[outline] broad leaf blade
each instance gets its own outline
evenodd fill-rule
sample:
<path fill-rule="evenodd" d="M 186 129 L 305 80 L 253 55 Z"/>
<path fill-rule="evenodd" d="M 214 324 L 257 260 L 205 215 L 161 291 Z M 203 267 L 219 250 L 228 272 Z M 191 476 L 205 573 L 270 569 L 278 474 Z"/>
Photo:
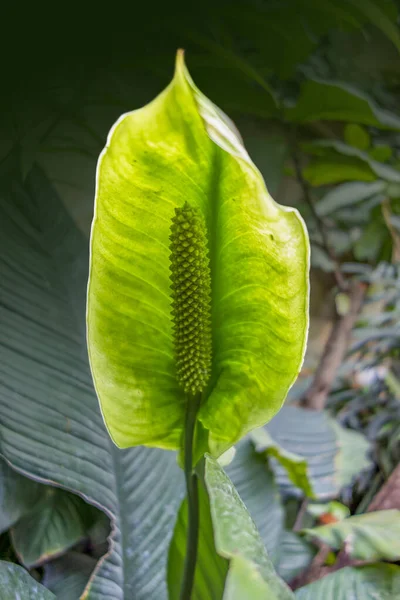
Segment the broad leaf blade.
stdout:
<path fill-rule="evenodd" d="M 359 600 L 393 600 L 400 596 L 400 568 L 396 566 L 381 564 L 375 566 L 354 568 L 348 567 L 344 568 L 296 591 L 295 596 L 297 600 L 317 600 L 331 598 L 335 600 L 348 600 L 352 598 Z"/>
<path fill-rule="evenodd" d="M 381 181 L 377 181 L 372 183 L 353 181 L 353 182 L 342 184 L 329 191 L 316 205 L 316 210 L 321 217 L 327 216 L 341 208 L 352 206 L 371 197 L 384 191 L 385 187 L 385 183 Z"/>
<path fill-rule="evenodd" d="M 239 556 L 232 559 L 226 583 L 223 600 L 241 600 L 247 597 L 253 600 L 264 600 L 267 598 L 270 600 L 279 600 L 279 596 L 273 591 L 257 569 L 254 564 Z"/>
<path fill-rule="evenodd" d="M 22 563 L 29 568 L 46 562 L 50 558 L 61 554 L 87 536 L 89 528 L 94 522 L 94 508 L 87 505 L 82 499 L 75 495 L 49 486 L 45 486 L 42 499 L 14 525 L 11 534 L 14 547 Z"/>
<path fill-rule="evenodd" d="M 292 484 L 302 490 L 306 496 L 313 498 L 315 495 L 313 489 L 312 482 L 308 470 L 308 464 L 304 457 L 286 450 L 272 438 L 265 428 L 259 428 L 250 434 L 252 440 L 255 446 L 256 451 L 265 456 L 267 460 L 270 456 L 278 461 L 280 465 L 284 468 Z"/>
<path fill-rule="evenodd" d="M 206 456 L 205 469 L 205 482 L 209 497 L 214 534 L 215 546 L 219 555 L 231 560 L 239 557 L 244 560 L 242 566 L 248 577 L 252 577 L 247 567 L 259 574 L 265 585 L 265 589 L 274 594 L 277 600 L 292 600 L 293 594 L 283 581 L 278 577 L 270 560 L 254 523 L 244 504 L 230 480 L 216 461 L 211 456 Z"/>
<path fill-rule="evenodd" d="M 28 512 L 35 503 L 42 495 L 42 485 L 23 476 L 12 469 L 4 460 L 0 459 L 0 534 L 8 529 L 13 525 L 24 515 Z"/>
<path fill-rule="evenodd" d="M 78 600 L 83 592 L 92 572 L 95 568 L 96 563 L 95 559 L 87 555 L 74 552 L 70 552 L 48 563 L 44 567 L 44 575 L 43 582 L 45 586 L 53 592 L 58 600 Z"/>
<path fill-rule="evenodd" d="M 395 114 L 380 108 L 368 95 L 345 83 L 327 81 L 319 79 L 308 80 L 303 84 L 299 98 L 295 106 L 287 109 L 287 117 L 296 122 L 306 122 L 322 120 L 334 120 L 369 125 L 384 129 L 400 130 L 400 118 Z"/>
<path fill-rule="evenodd" d="M 315 497 L 321 499 L 326 499 L 335 497 L 343 485 L 347 485 L 354 475 L 358 473 L 360 468 L 366 468 L 370 463 L 367 457 L 369 445 L 363 436 L 357 432 L 345 430 L 322 412 L 311 411 L 294 406 L 284 406 L 270 423 L 266 425 L 266 429 L 277 443 L 285 450 L 305 459 L 308 466 L 307 470 Z M 289 495 L 300 495 L 300 490 L 294 486 L 288 475 L 286 469 L 274 458 L 270 458 L 271 464 L 282 492 Z M 352 453 L 352 461 L 344 458 Z"/>
<path fill-rule="evenodd" d="M 266 464 L 264 458 L 255 451 L 252 442 L 246 436 L 236 447 L 236 452 L 232 462 L 225 470 L 255 523 L 258 531 L 273 563 L 277 561 L 280 551 L 280 544 L 284 528 L 284 511 L 278 488 L 273 473 Z"/>
<path fill-rule="evenodd" d="M 400 511 L 394 510 L 383 510 L 350 517 L 339 522 L 310 529 L 303 530 L 309 537 L 318 539 L 335 549 L 340 549 L 344 544 L 349 555 L 357 559 L 371 561 L 383 560 L 396 561 L 400 559 Z"/>
<path fill-rule="evenodd" d="M 167 551 L 176 513 L 183 494 L 183 479 L 174 454 L 151 449 L 117 450 L 106 432 L 92 385 L 87 359 L 84 330 L 85 317 L 84 313 L 88 258 L 86 241 L 76 229 L 41 170 L 34 166 L 23 185 L 13 165 L 4 165 L 0 180 L 0 252 L 2 256 L 0 279 L 3 317 L 1 325 L 0 451 L 14 468 L 40 481 L 67 488 L 103 510 L 111 518 L 112 528 L 109 552 L 98 565 L 84 596 L 90 600 L 110 600 L 166 598 L 166 567 Z M 164 499 L 148 511 L 148 499 L 152 496 Z"/>
<path fill-rule="evenodd" d="M 200 519 L 199 540 L 195 576 L 194 585 L 191 600 L 221 600 L 223 594 L 229 561 L 217 554 L 214 542 L 213 525 L 211 520 L 209 498 L 203 486 L 199 483 L 199 509 Z M 168 582 L 169 600 L 179 600 L 187 542 L 187 499 L 185 499 L 180 508 L 169 552 L 168 567 Z"/>
<path fill-rule="evenodd" d="M 56 597 L 48 590 L 32 578 L 27 571 L 18 565 L 0 560 L 0 587 L 2 600 L 55 600 Z"/>
<path fill-rule="evenodd" d="M 316 553 L 316 550 L 314 546 L 292 531 L 286 531 L 282 538 L 280 547 L 281 553 L 280 559 L 276 567 L 278 573 L 285 581 L 289 583 L 298 575 L 306 569 L 306 568 L 311 562 Z"/>
<path fill-rule="evenodd" d="M 88 295 L 88 332 L 91 367 L 106 423 L 113 440 L 122 447 L 140 444 L 179 449 L 184 425 L 185 399 L 176 382 L 171 318 L 169 268 L 169 235 L 174 209 L 187 201 L 203 213 L 209 234 L 212 284 L 213 367 L 209 390 L 198 417 L 209 434 L 209 447 L 214 454 L 221 453 L 251 429 L 264 423 L 275 414 L 299 371 L 305 348 L 308 302 L 308 243 L 304 225 L 296 211 L 278 206 L 268 194 L 260 175 L 249 158 L 233 125 L 192 83 L 179 53 L 175 76 L 169 87 L 149 105 L 122 117 L 112 130 L 98 166 L 96 209 L 92 232 L 91 272 Z"/>

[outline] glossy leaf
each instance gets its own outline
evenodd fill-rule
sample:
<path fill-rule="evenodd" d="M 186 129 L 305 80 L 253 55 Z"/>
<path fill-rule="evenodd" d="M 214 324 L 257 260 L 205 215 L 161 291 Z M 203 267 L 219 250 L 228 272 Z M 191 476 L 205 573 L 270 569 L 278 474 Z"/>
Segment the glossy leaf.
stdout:
<path fill-rule="evenodd" d="M 264 457 L 256 452 L 250 438 L 246 437 L 238 443 L 233 460 L 225 470 L 255 523 L 262 540 L 274 565 L 280 556 L 280 545 L 282 536 L 284 532 L 284 511 L 278 487 L 275 481 L 273 472 L 266 463 Z"/>
<path fill-rule="evenodd" d="M 374 126 L 378 128 L 400 130 L 400 118 L 394 114 L 377 106 L 375 102 L 364 93 L 345 83 L 336 83 L 316 79 L 306 81 L 302 86 L 299 98 L 295 106 L 287 109 L 287 117 L 291 120 L 297 122 L 306 122 L 324 120 L 335 120 Z"/>
<path fill-rule="evenodd" d="M 351 165 L 355 160 L 359 165 L 363 164 L 366 169 L 370 169 L 376 177 L 390 183 L 400 183 L 400 171 L 391 166 L 372 159 L 369 154 L 358 149 L 336 140 L 324 140 L 303 144 L 303 149 L 311 154 L 320 157 L 330 157 L 334 156 L 344 158 L 344 165 L 348 161 Z"/>
<path fill-rule="evenodd" d="M 295 596 L 296 600 L 324 600 L 328 599 L 337 600 L 348 600 L 352 598 L 359 600 L 393 600 L 400 596 L 400 568 L 396 566 L 384 564 L 380 565 L 354 568 L 348 567 L 339 570 L 323 578 L 296 591 Z"/>
<path fill-rule="evenodd" d="M 382 144 L 383 145 L 377 145 L 370 149 L 368 153 L 372 159 L 381 162 L 386 162 L 391 158 L 393 154 L 393 150 L 391 146 Z"/>
<path fill-rule="evenodd" d="M 230 480 L 217 462 L 209 456 L 205 457 L 205 483 L 209 497 L 211 514 L 214 533 L 215 547 L 219 555 L 234 561 L 240 557 L 242 576 L 247 581 L 253 577 L 253 573 L 258 573 L 261 577 L 257 577 L 258 581 L 263 580 L 263 589 L 269 591 L 272 598 L 279 600 L 293 600 L 292 592 L 277 575 L 264 547 L 255 525 L 244 504 Z"/>
<path fill-rule="evenodd" d="M 86 600 L 110 600 L 166 598 L 166 568 L 167 552 L 177 510 L 183 495 L 183 478 L 173 453 L 143 448 L 121 451 L 112 443 L 104 427 L 87 362 L 84 313 L 88 258 L 87 242 L 73 224 L 42 171 L 34 166 L 23 184 L 14 164 L 3 164 L 0 180 L 0 289 L 2 300 L 0 347 L 1 392 L 0 397 L 0 451 L 14 468 L 41 482 L 62 486 L 102 509 L 110 517 L 112 528 L 109 551 L 96 567 L 85 592 Z M 164 500 L 148 509 L 148 500 L 153 496 Z"/>
<path fill-rule="evenodd" d="M 276 567 L 277 572 L 288 584 L 298 575 L 304 571 L 311 562 L 316 553 L 316 549 L 315 546 L 309 543 L 299 535 L 291 531 L 286 531 L 282 538 L 280 546 L 280 559 Z"/>
<path fill-rule="evenodd" d="M 356 157 L 344 157 L 329 153 L 326 156 L 313 159 L 303 170 L 303 177 L 311 186 L 316 187 L 324 185 L 332 185 L 348 181 L 373 182 L 378 178 L 373 170 L 367 163 Z"/>
<path fill-rule="evenodd" d="M 396 561 L 400 559 L 400 511 L 394 510 L 383 510 L 350 517 L 336 523 L 303 530 L 309 537 L 318 539 L 335 549 L 340 549 L 344 544 L 349 555 L 357 559 L 371 561 L 383 560 Z"/>
<path fill-rule="evenodd" d="M 47 563 L 44 567 L 44 574 L 43 583 L 49 590 L 53 592 L 58 600 L 76 600 L 80 598 L 96 565 L 96 560 L 88 555 L 82 554 L 75 552 L 70 552 L 58 558 Z"/>
<path fill-rule="evenodd" d="M 238 482 L 244 495 L 240 496 L 218 463 L 209 458 L 206 463 L 205 480 L 207 491 L 199 484 L 200 516 L 200 531 L 198 557 L 193 594 L 193 599 L 201 600 L 205 598 L 216 600 L 232 596 L 234 589 L 233 580 L 237 583 L 239 578 L 242 586 L 249 585 L 249 594 L 251 589 L 253 579 L 259 580 L 261 587 L 275 593 L 284 594 L 287 590 L 283 587 L 274 573 L 271 562 L 263 547 L 263 541 L 266 540 L 276 560 L 280 551 L 280 543 L 283 532 L 283 510 L 274 482 L 247 438 L 240 442 L 234 459 L 228 469 Z M 178 599 L 186 550 L 187 504 L 186 499 L 180 509 L 170 548 L 168 567 L 168 578 L 169 596 L 171 600 Z M 216 481 L 220 482 L 219 487 L 223 488 L 229 485 L 232 490 L 232 498 L 226 497 L 225 513 L 220 489 L 215 489 Z M 251 518 L 253 516 L 261 529 L 262 539 Z M 259 554 L 259 558 L 256 562 L 254 552 Z M 235 564 L 239 557 L 241 567 Z M 225 584 L 229 565 L 228 580 Z M 264 568 L 264 574 L 259 573 Z"/>
<path fill-rule="evenodd" d="M 88 531 L 94 520 L 95 509 L 86 504 L 82 499 L 75 495 L 49 486 L 45 486 L 42 497 L 14 526 L 11 534 L 14 547 L 22 563 L 29 568 L 35 565 L 39 565 L 53 557 L 59 555 L 88 535 Z"/>
<path fill-rule="evenodd" d="M 0 534 L 8 529 L 18 521 L 22 516 L 26 514 L 39 499 L 42 495 L 42 490 L 44 486 L 23 476 L 12 469 L 4 460 L 0 458 Z"/>
<path fill-rule="evenodd" d="M 344 132 L 344 136 L 345 142 L 349 145 L 357 148 L 360 150 L 367 150 L 370 146 L 371 140 L 368 131 L 364 128 L 357 124 L 348 124 L 345 128 Z"/>
<path fill-rule="evenodd" d="M 385 10 L 381 8 L 380 3 L 373 0 L 348 0 L 350 4 L 354 5 L 354 6 L 368 17 L 369 21 L 377 27 L 390 39 L 400 53 L 400 35 L 399 30 L 395 21 L 389 17 Z"/>
<path fill-rule="evenodd" d="M 353 205 L 358 203 L 384 191 L 385 187 L 385 183 L 381 181 L 377 181 L 372 183 L 367 183 L 356 181 L 347 183 L 337 186 L 331 190 L 317 203 L 316 208 L 317 211 L 320 216 L 326 216 L 339 209 Z"/>
<path fill-rule="evenodd" d="M 372 467 L 371 452 L 371 445 L 366 436 L 357 431 L 342 427 L 335 419 L 330 419 L 330 423 L 336 435 L 338 446 L 338 451 L 335 462 L 337 474 L 337 481 L 340 489 L 341 488 L 351 484 L 356 476 L 357 476 L 365 469 Z"/>
<path fill-rule="evenodd" d="M 223 600 L 241 600 L 246 597 L 255 600 L 264 600 L 267 598 L 270 600 L 279 600 L 280 596 L 271 588 L 254 565 L 254 564 L 240 556 L 232 559 L 226 583 Z"/>
<path fill-rule="evenodd" d="M 346 430 L 344 436 L 341 435 L 343 428 L 337 429 L 327 414 L 308 410 L 293 406 L 284 406 L 276 416 L 266 427 L 267 431 L 282 448 L 301 457 L 307 462 L 309 475 L 315 496 L 320 499 L 327 499 L 335 497 L 343 485 L 349 483 L 349 478 L 358 473 L 361 466 L 365 467 L 371 464 L 366 456 L 369 449 L 369 445 L 361 434 Z M 275 459 L 271 457 L 270 462 L 275 473 L 277 482 L 284 494 L 295 495 L 301 495 L 299 488 L 294 487 L 288 476 L 286 469 Z M 344 460 L 343 457 L 352 454 L 352 460 Z"/>
<path fill-rule="evenodd" d="M 0 587 L 2 600 L 55 600 L 56 597 L 48 590 L 29 575 L 27 571 L 18 565 L 0 560 Z"/>
<path fill-rule="evenodd" d="M 199 541 L 194 584 L 191 600 L 202 600 L 206 598 L 210 600 L 221 600 L 223 593 L 229 564 L 228 560 L 217 553 L 214 542 L 213 524 L 211 519 L 208 495 L 203 486 L 199 483 L 199 510 L 200 518 Z M 184 562 L 186 554 L 187 518 L 187 500 L 185 499 L 181 506 L 179 511 L 169 552 L 168 565 L 168 584 L 169 600 L 179 600 L 183 571 Z"/>
<path fill-rule="evenodd" d="M 314 494 L 308 468 L 307 462 L 305 458 L 286 450 L 274 440 L 265 428 L 260 428 L 250 434 L 252 440 L 255 446 L 256 451 L 263 454 L 266 458 L 271 457 L 275 458 L 286 471 L 291 483 L 302 490 L 306 496 L 313 498 Z"/>
<path fill-rule="evenodd" d="M 212 285 L 213 366 L 210 384 L 199 413 L 199 419 L 208 439 L 208 448 L 215 454 L 220 454 L 253 428 L 264 423 L 276 413 L 298 373 L 304 355 L 308 304 L 308 242 L 304 226 L 296 211 L 278 206 L 269 195 L 260 175 L 249 158 L 233 125 L 194 85 L 179 52 L 174 80 L 165 91 L 146 107 L 123 116 L 113 128 L 98 166 L 95 215 L 92 231 L 91 271 L 88 295 L 88 333 L 91 367 L 107 428 L 115 442 L 122 447 L 140 444 L 173 449 L 180 447 L 184 426 L 185 398 L 176 381 L 171 315 L 171 295 L 169 275 L 169 235 L 174 209 L 187 201 L 203 213 L 209 236 Z"/>

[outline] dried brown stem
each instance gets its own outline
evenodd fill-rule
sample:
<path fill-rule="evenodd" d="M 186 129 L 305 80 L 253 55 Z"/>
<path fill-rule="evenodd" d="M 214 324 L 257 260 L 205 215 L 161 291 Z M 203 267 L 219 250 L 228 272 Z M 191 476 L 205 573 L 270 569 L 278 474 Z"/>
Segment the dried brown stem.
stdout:
<path fill-rule="evenodd" d="M 305 408 L 316 410 L 324 410 L 327 397 L 332 387 L 338 369 L 343 361 L 347 351 L 351 333 L 360 311 L 362 307 L 367 287 L 364 283 L 353 280 L 350 287 L 349 292 L 350 305 L 347 313 L 343 316 L 337 315 L 334 324 L 317 369 L 315 375 L 313 382 L 300 403 Z"/>

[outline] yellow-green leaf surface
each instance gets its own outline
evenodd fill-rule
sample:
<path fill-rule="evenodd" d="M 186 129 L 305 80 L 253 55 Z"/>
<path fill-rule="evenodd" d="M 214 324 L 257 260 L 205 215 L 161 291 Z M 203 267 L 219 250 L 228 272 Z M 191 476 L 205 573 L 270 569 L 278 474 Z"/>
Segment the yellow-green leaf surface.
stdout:
<path fill-rule="evenodd" d="M 370 561 L 381 560 L 396 561 L 400 559 L 400 510 L 383 510 L 350 517 L 339 522 L 303 530 L 307 536 L 318 539 L 335 549 L 339 549 L 346 544 L 346 549 L 349 555 L 357 559 Z"/>
<path fill-rule="evenodd" d="M 218 554 L 230 561 L 230 567 L 227 579 L 227 588 L 224 594 L 224 600 L 231 599 L 237 599 L 241 596 L 232 592 L 238 587 L 243 590 L 247 589 L 249 598 L 260 598 L 262 592 L 272 600 L 295 600 L 291 590 L 278 576 L 266 551 L 255 524 L 233 484 L 216 460 L 206 454 L 205 463 L 205 473 L 204 477 L 210 504 L 211 520 L 213 525 L 215 548 Z"/>
<path fill-rule="evenodd" d="M 260 428 L 250 434 L 255 447 L 256 451 L 265 455 L 267 459 L 271 456 L 277 460 L 287 472 L 288 477 L 292 483 L 303 491 L 305 495 L 311 498 L 315 497 L 306 459 L 303 457 L 286 450 L 270 436 L 266 429 Z"/>
<path fill-rule="evenodd" d="M 248 431 L 268 421 L 279 409 L 301 366 L 307 335 L 309 247 L 304 225 L 296 210 L 277 205 L 268 193 L 261 176 L 250 159 L 233 124 L 193 84 L 179 52 L 173 81 L 153 102 L 141 109 L 122 116 L 113 128 L 98 164 L 95 214 L 92 230 L 87 314 L 89 355 L 93 377 L 107 427 L 116 444 L 125 447 L 141 444 L 169 449 L 179 449 L 184 428 L 185 396 L 177 382 L 172 335 L 169 242 L 170 228 L 175 209 L 187 202 L 202 213 L 208 234 L 212 291 L 212 368 L 209 386 L 204 395 L 199 415 L 211 453 L 218 454 L 228 448 Z"/>

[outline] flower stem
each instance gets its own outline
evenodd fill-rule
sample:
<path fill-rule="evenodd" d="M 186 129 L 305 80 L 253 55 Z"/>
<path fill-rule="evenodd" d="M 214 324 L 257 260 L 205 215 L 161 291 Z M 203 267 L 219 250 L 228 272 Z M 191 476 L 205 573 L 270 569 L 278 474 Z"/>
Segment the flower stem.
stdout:
<path fill-rule="evenodd" d="M 188 514 L 187 541 L 185 563 L 180 596 L 180 600 L 190 600 L 194 583 L 198 544 L 199 528 L 198 478 L 196 474 L 193 470 L 193 443 L 197 413 L 201 399 L 201 392 L 195 395 L 187 394 L 187 404 L 186 421 L 184 443 L 184 468 L 187 492 Z"/>

